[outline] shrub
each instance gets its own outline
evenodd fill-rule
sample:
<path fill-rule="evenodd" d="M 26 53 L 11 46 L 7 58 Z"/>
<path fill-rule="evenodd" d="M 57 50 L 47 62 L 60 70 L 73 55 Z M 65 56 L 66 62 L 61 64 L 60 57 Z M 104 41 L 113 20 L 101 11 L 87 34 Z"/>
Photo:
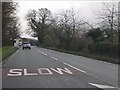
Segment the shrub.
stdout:
<path fill-rule="evenodd" d="M 91 52 L 103 55 L 107 55 L 113 57 L 118 57 L 118 44 L 108 43 L 96 43 L 94 44 L 89 44 L 88 47 L 89 52 Z"/>

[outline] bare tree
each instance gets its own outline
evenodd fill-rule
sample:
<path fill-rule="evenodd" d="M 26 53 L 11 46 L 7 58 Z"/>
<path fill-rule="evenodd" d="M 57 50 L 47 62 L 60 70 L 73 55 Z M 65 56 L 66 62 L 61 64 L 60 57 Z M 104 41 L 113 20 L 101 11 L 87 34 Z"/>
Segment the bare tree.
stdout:
<path fill-rule="evenodd" d="M 46 27 L 47 29 L 50 23 L 50 17 L 51 13 L 50 10 L 49 10 L 46 8 L 42 8 L 37 11 L 35 10 L 30 10 L 27 15 L 27 18 L 28 24 L 32 29 L 35 33 L 36 31 L 36 37 L 37 35 L 39 42 L 42 44 L 40 45 L 44 45 L 44 39 Z"/>
<path fill-rule="evenodd" d="M 68 10 L 63 10 L 56 15 L 58 15 L 57 18 L 59 19 L 56 19 L 57 24 L 57 28 L 55 32 L 59 39 L 60 43 L 60 45 L 58 46 L 63 47 L 68 50 L 69 48 L 70 50 L 70 45 L 72 41 L 72 40 L 76 40 L 73 38 L 79 37 L 80 36 L 80 32 L 82 31 L 80 26 L 82 26 L 84 24 L 80 17 L 78 16 L 77 18 L 77 15 L 74 9 L 73 8 Z"/>
<path fill-rule="evenodd" d="M 117 7 L 118 9 L 117 4 L 118 6 L 117 2 L 103 2 L 103 8 L 102 12 L 97 13 L 100 14 L 98 16 L 100 20 L 101 18 L 102 23 L 101 21 L 102 26 L 107 34 L 110 34 L 108 35 L 109 37 L 111 42 L 115 42 L 114 41 L 113 37 L 115 30 L 119 30 L 117 29 L 118 27 L 117 19 L 118 21 L 117 14 L 118 16 Z"/>

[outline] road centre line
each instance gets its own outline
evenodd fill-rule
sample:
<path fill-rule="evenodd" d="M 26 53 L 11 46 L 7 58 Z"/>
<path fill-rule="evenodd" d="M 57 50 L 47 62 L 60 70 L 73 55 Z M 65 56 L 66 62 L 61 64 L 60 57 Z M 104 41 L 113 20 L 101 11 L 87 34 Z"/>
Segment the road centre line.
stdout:
<path fill-rule="evenodd" d="M 102 81 L 111 85 L 111 86 L 118 87 L 118 86 L 112 84 L 107 81 L 104 80 L 97 76 L 91 75 L 93 74 L 88 73 L 85 71 L 79 69 L 71 65 L 64 62 L 63 63 L 68 66 L 77 70 L 81 72 L 86 73 L 86 74 L 96 78 Z"/>
<path fill-rule="evenodd" d="M 71 65 L 64 62 L 63 63 L 68 66 L 77 70 L 84 73 L 88 73 L 87 72 L 79 69 Z M 51 56 L 51 58 L 57 61 L 58 59 L 54 57 Z M 37 51 L 45 55 L 48 55 L 40 51 L 35 49 Z"/>
<path fill-rule="evenodd" d="M 46 55 L 47 57 L 47 54 L 38 50 L 34 49 L 37 51 L 41 53 L 42 54 Z M 50 56 L 51 58 L 57 61 L 58 59 L 54 57 Z"/>
<path fill-rule="evenodd" d="M 42 54 L 47 56 L 47 54 L 38 50 L 34 49 L 37 51 L 41 53 Z"/>
<path fill-rule="evenodd" d="M 64 62 L 63 61 L 64 64 L 72 68 L 84 73 L 88 73 L 87 72 L 79 69 L 71 65 Z"/>
<path fill-rule="evenodd" d="M 114 85 L 109 82 L 104 80 L 97 76 L 92 75 L 94 74 L 87 73 L 87 72 L 73 66 L 67 63 L 64 62 L 62 63 L 70 67 L 79 71 L 87 74 L 88 75 L 92 76 L 93 78 L 93 76 L 98 79 L 102 81 L 111 85 L 112 86 L 117 87 L 119 86 Z M 37 51 L 41 53 L 38 49 Z M 50 57 L 53 58 L 55 57 Z M 56 60 L 58 60 L 57 58 Z M 35 48 L 35 50 L 36 50 L 36 49 Z M 43 53 L 42 52 L 42 54 L 43 54 Z M 55 59 L 54 58 L 54 60 L 55 60 Z"/>
<path fill-rule="evenodd" d="M 64 62 L 63 61 L 64 64 L 70 67 L 79 71 L 87 74 L 87 75 L 94 76 L 90 74 L 85 71 L 79 69 L 71 65 Z M 97 76 L 94 77 L 106 83 L 111 84 L 112 87 L 116 87 L 117 89 L 117 86 L 116 85 L 112 85 L 112 84 L 106 81 L 105 81 Z M 93 85 L 90 83 L 89 83 L 89 84 Z"/>
<path fill-rule="evenodd" d="M 43 54 L 47 56 L 47 54 L 43 52 L 40 52 Z"/>
<path fill-rule="evenodd" d="M 57 61 L 58 59 L 54 57 L 51 56 L 51 58 Z"/>

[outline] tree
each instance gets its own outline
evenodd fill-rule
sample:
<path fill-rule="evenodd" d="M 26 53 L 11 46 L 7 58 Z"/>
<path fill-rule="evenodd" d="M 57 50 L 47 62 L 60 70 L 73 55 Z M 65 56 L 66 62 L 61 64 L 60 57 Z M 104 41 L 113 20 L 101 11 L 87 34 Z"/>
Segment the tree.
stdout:
<path fill-rule="evenodd" d="M 46 8 L 42 8 L 37 11 L 35 10 L 30 10 L 27 15 L 27 18 L 28 24 L 31 28 L 36 34 L 36 37 L 37 35 L 39 42 L 42 44 L 40 45 L 44 45 L 44 41 L 45 33 L 46 28 L 48 28 L 50 23 L 50 19 L 51 11 Z"/>
<path fill-rule="evenodd" d="M 100 28 L 96 28 L 96 29 L 89 30 L 87 34 L 88 37 L 89 35 L 92 39 L 94 44 L 95 43 L 96 43 L 100 41 L 104 40 L 105 36 L 104 38 L 103 31 L 100 30 Z"/>
<path fill-rule="evenodd" d="M 6 45 L 10 45 L 11 44 L 10 39 L 12 40 L 16 38 L 19 34 L 19 26 L 20 26 L 18 22 L 18 17 L 16 15 L 16 10 L 18 6 L 18 3 L 14 2 L 2 2 L 2 38 L 3 44 L 2 42 L 3 46 Z"/>
<path fill-rule="evenodd" d="M 80 28 L 78 28 L 82 25 L 83 21 L 82 23 L 79 16 L 79 19 L 76 14 L 74 9 L 73 8 L 68 10 L 63 10 L 59 13 L 56 15 L 58 15 L 57 18 L 59 18 L 55 20 L 57 20 L 57 27 L 58 27 L 55 32 L 60 42 L 60 46 L 59 44 L 60 48 L 61 48 L 61 47 L 68 50 L 70 49 L 70 45 L 72 41 L 72 40 L 76 40 L 73 38 L 77 38 L 76 37 L 80 31 Z"/>
<path fill-rule="evenodd" d="M 109 36 L 111 42 L 114 42 L 114 37 L 113 39 L 115 30 L 117 31 L 118 25 L 118 21 L 117 23 L 118 19 L 117 17 L 118 15 L 117 9 L 119 9 L 117 7 L 118 3 L 116 2 L 106 2 L 108 3 L 103 2 L 103 9 L 101 13 L 99 13 L 98 17 L 103 21 L 101 23 L 104 30 L 108 35 L 108 32 L 110 32 L 108 36 Z"/>

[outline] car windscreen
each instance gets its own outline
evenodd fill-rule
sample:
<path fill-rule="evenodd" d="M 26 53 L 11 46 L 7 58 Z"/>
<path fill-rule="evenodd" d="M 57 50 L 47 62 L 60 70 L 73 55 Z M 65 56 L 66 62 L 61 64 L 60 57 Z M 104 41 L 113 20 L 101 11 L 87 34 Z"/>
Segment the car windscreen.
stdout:
<path fill-rule="evenodd" d="M 31 44 L 29 42 L 25 42 L 22 44 Z"/>

